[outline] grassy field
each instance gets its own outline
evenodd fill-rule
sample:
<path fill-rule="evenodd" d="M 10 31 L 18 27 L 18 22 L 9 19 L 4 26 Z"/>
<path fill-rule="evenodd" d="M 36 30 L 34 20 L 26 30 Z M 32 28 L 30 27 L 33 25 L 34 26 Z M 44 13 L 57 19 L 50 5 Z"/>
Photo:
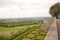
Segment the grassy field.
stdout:
<path fill-rule="evenodd" d="M 37 20 L 33 19 L 35 20 L 27 20 L 23 21 L 25 20 L 21 21 L 23 20 L 19 21 L 15 20 L 14 21 L 10 20 L 6 21 L 6 19 L 4 22 L 0 22 L 0 40 L 44 40 L 45 35 L 46 37 L 47 32 L 45 32 L 41 31 L 41 27 L 42 21 L 41 20 Z M 1 20 L 0 19 L 0 21 L 1 21 Z M 15 23 L 15 21 L 16 21 L 16 22 Z"/>

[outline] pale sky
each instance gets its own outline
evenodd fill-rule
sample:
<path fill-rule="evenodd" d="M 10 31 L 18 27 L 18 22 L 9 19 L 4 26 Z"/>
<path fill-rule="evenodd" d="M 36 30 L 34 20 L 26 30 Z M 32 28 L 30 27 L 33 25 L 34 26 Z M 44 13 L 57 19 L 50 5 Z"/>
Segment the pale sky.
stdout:
<path fill-rule="evenodd" d="M 57 2 L 60 2 L 59 0 L 0 0 L 0 18 L 16 18 L 29 17 L 45 17 L 49 16 L 50 18 L 49 10 L 50 6 L 51 6 Z"/>

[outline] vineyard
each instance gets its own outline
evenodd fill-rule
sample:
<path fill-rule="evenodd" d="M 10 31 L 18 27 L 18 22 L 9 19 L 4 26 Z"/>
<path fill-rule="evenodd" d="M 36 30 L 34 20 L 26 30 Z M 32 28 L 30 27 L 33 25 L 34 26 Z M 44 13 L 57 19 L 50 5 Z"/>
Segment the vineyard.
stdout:
<path fill-rule="evenodd" d="M 13 22 L 0 22 L 0 40 L 44 40 L 45 36 L 46 36 L 47 32 L 42 31 L 41 28 L 42 20 L 28 20 L 26 21 Z M 15 20 L 14 19 L 14 21 L 15 21 Z"/>

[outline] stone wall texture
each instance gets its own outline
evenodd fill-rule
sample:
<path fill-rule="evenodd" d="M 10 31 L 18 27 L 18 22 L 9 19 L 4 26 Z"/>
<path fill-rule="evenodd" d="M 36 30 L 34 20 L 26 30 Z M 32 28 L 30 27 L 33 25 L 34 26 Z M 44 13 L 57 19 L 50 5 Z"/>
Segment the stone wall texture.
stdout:
<path fill-rule="evenodd" d="M 52 24 L 54 20 L 54 18 L 47 18 L 43 20 L 43 23 L 41 29 L 42 31 L 46 31 L 47 32 Z"/>

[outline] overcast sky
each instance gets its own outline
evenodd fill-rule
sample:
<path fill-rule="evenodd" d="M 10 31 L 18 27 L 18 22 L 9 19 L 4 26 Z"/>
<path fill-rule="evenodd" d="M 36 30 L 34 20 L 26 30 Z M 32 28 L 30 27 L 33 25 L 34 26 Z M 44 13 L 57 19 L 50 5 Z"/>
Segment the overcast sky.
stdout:
<path fill-rule="evenodd" d="M 50 6 L 51 6 L 57 2 L 59 2 L 59 0 L 0 0 L 0 18 L 15 18 L 28 17 L 45 17 L 49 16 L 50 18 L 49 10 Z"/>

